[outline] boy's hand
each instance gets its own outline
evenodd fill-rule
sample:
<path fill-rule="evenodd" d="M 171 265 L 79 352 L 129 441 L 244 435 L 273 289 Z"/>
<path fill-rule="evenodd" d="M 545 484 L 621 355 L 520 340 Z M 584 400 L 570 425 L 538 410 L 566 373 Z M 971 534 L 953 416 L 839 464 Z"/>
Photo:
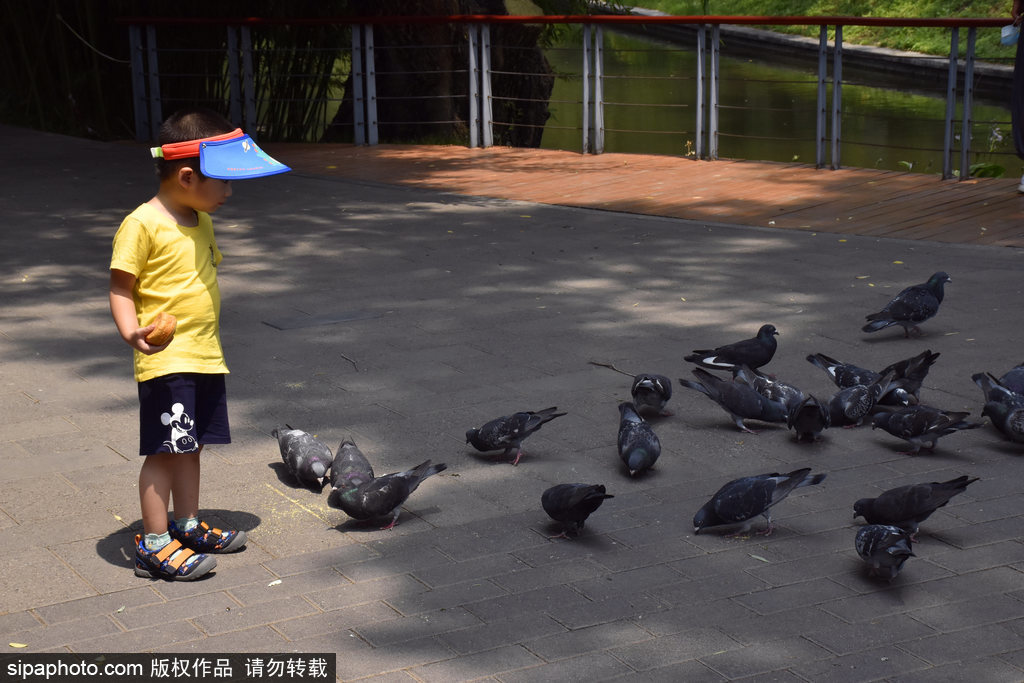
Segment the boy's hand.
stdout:
<path fill-rule="evenodd" d="M 162 345 L 152 345 L 146 341 L 146 337 L 152 333 L 156 326 L 154 323 L 145 327 L 137 329 L 126 341 L 134 348 L 147 355 L 151 355 L 159 352 L 163 350 L 172 342 L 174 337 L 173 332 L 169 339 Z"/>

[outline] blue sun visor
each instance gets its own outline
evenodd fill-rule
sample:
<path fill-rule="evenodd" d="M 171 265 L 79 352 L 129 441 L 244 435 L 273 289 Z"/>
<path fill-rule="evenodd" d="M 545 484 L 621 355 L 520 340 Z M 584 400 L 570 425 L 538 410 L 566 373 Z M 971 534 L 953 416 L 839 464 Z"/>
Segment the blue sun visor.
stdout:
<path fill-rule="evenodd" d="M 199 142 L 200 171 L 209 177 L 227 180 L 254 178 L 277 174 L 292 170 L 268 155 L 246 134 L 227 140 L 208 140 Z"/>

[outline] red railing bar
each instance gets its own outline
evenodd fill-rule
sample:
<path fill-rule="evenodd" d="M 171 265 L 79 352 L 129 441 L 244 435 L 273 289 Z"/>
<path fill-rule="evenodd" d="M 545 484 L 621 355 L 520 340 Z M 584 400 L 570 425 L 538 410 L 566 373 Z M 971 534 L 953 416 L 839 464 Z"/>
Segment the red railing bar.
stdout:
<path fill-rule="evenodd" d="M 785 25 L 818 26 L 823 25 L 905 27 L 1001 27 L 1010 22 L 1009 18 L 954 17 L 938 18 L 858 17 L 850 16 L 734 16 L 712 15 L 677 16 L 607 15 L 552 15 L 530 16 L 494 15 L 400 16 L 272 18 L 256 17 L 221 18 L 197 17 L 122 17 L 116 19 L 117 23 L 133 25 L 326 25 L 349 24 L 427 24 L 462 23 L 519 24 L 681 24 L 764 25 Z"/>

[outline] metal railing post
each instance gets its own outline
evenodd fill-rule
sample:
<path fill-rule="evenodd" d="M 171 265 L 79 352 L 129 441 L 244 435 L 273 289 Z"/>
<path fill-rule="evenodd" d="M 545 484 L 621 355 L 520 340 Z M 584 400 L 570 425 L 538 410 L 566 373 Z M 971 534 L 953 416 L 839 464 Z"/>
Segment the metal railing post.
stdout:
<path fill-rule="evenodd" d="M 353 105 L 353 122 L 354 126 L 353 137 L 354 144 L 359 145 L 366 144 L 365 107 L 365 101 L 363 87 L 364 73 L 363 69 L 362 36 L 363 25 L 352 25 L 351 30 L 351 43 L 352 75 L 353 95 L 352 99 Z"/>
<path fill-rule="evenodd" d="M 704 158 L 704 91 L 705 77 L 706 28 L 704 24 L 697 26 L 697 49 L 696 64 L 697 70 L 696 79 L 697 83 L 696 100 L 695 145 L 695 154 L 698 159 Z"/>
<path fill-rule="evenodd" d="M 482 105 L 482 146 L 489 147 L 494 146 L 493 125 L 492 92 L 491 84 L 490 33 L 488 24 L 482 24 L 481 29 L 481 91 Z"/>
<path fill-rule="evenodd" d="M 378 122 L 376 94 L 374 48 L 373 37 L 373 24 L 367 24 L 365 28 L 364 43 L 365 47 L 366 77 L 367 137 L 367 144 L 372 145 L 378 145 Z"/>
<path fill-rule="evenodd" d="M 590 79 L 591 25 L 583 24 L 583 38 L 582 91 L 582 153 L 587 154 L 590 149 Z"/>
<path fill-rule="evenodd" d="M 709 91 L 708 126 L 709 158 L 713 160 L 718 159 L 718 115 L 719 59 L 720 25 L 715 23 L 712 27 L 711 40 L 711 61 Z"/>
<path fill-rule="evenodd" d="M 146 97 L 145 76 L 142 36 L 142 30 L 140 26 L 132 24 L 129 28 L 130 54 L 135 135 L 136 141 L 141 142 L 146 140 L 145 132 L 148 128 L 148 105 Z"/>
<path fill-rule="evenodd" d="M 817 131 L 815 147 L 815 162 L 816 168 L 823 168 L 826 162 L 825 141 L 827 133 L 827 90 L 828 40 L 828 32 L 827 25 L 820 25 L 819 42 L 818 72 L 817 109 Z"/>
<path fill-rule="evenodd" d="M 468 86 L 469 100 L 469 148 L 475 148 L 479 146 L 480 117 L 479 112 L 480 107 L 479 98 L 479 74 L 477 61 L 478 26 L 470 23 L 467 27 L 468 53 L 468 64 L 469 82 Z"/>
<path fill-rule="evenodd" d="M 598 155 L 604 152 L 604 117 L 603 106 L 604 102 L 603 85 L 603 27 L 597 25 L 594 34 L 594 144 L 593 152 Z"/>
<path fill-rule="evenodd" d="M 832 112 L 832 138 L 831 169 L 837 169 L 841 167 L 840 155 L 842 99 L 842 26 L 837 24 L 835 31 L 833 66 L 833 89 Z"/>
<path fill-rule="evenodd" d="M 253 66 L 251 30 L 249 26 L 241 26 L 240 31 L 240 45 L 242 68 L 241 76 L 242 94 L 242 108 L 243 124 L 253 137 L 258 136 L 256 105 L 254 70 Z"/>
<path fill-rule="evenodd" d="M 146 28 L 146 44 L 148 75 L 149 102 L 148 106 L 149 118 L 149 132 L 151 140 L 157 140 L 159 133 L 159 129 L 163 118 L 160 85 L 155 26 L 149 24 Z"/>
<path fill-rule="evenodd" d="M 952 175 L 953 118 L 955 114 L 956 100 L 956 85 L 958 74 L 958 42 L 959 28 L 954 26 L 951 30 L 949 63 L 948 68 L 946 102 L 944 124 L 942 179 L 949 179 Z"/>
<path fill-rule="evenodd" d="M 229 119 L 237 125 L 242 119 L 242 92 L 238 48 L 237 26 L 228 25 L 226 29 L 229 84 Z M 243 123 L 243 127 L 249 127 Z"/>
<path fill-rule="evenodd" d="M 964 180 L 970 177 L 970 166 L 969 162 L 973 122 L 972 121 L 973 79 L 976 33 L 976 27 L 969 27 L 965 58 L 963 104 L 963 115 L 961 131 L 961 159 L 959 180 Z"/>

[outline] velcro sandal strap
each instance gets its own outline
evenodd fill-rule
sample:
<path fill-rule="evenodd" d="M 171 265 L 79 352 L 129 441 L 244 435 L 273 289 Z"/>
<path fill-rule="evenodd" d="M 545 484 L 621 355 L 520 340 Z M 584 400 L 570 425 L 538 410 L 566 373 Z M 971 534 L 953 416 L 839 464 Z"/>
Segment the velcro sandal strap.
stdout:
<path fill-rule="evenodd" d="M 177 572 L 182 565 L 188 560 L 188 558 L 195 554 L 191 549 L 182 547 L 181 551 L 171 559 L 166 562 L 166 565 Z"/>
<path fill-rule="evenodd" d="M 165 561 L 177 550 L 183 548 L 182 544 L 177 540 L 172 539 L 171 541 L 162 548 L 155 554 L 155 558 L 161 563 Z"/>
<path fill-rule="evenodd" d="M 200 521 L 199 525 L 208 532 L 212 532 L 215 535 L 219 537 L 223 534 L 222 530 L 216 528 L 212 528 L 204 521 Z"/>

